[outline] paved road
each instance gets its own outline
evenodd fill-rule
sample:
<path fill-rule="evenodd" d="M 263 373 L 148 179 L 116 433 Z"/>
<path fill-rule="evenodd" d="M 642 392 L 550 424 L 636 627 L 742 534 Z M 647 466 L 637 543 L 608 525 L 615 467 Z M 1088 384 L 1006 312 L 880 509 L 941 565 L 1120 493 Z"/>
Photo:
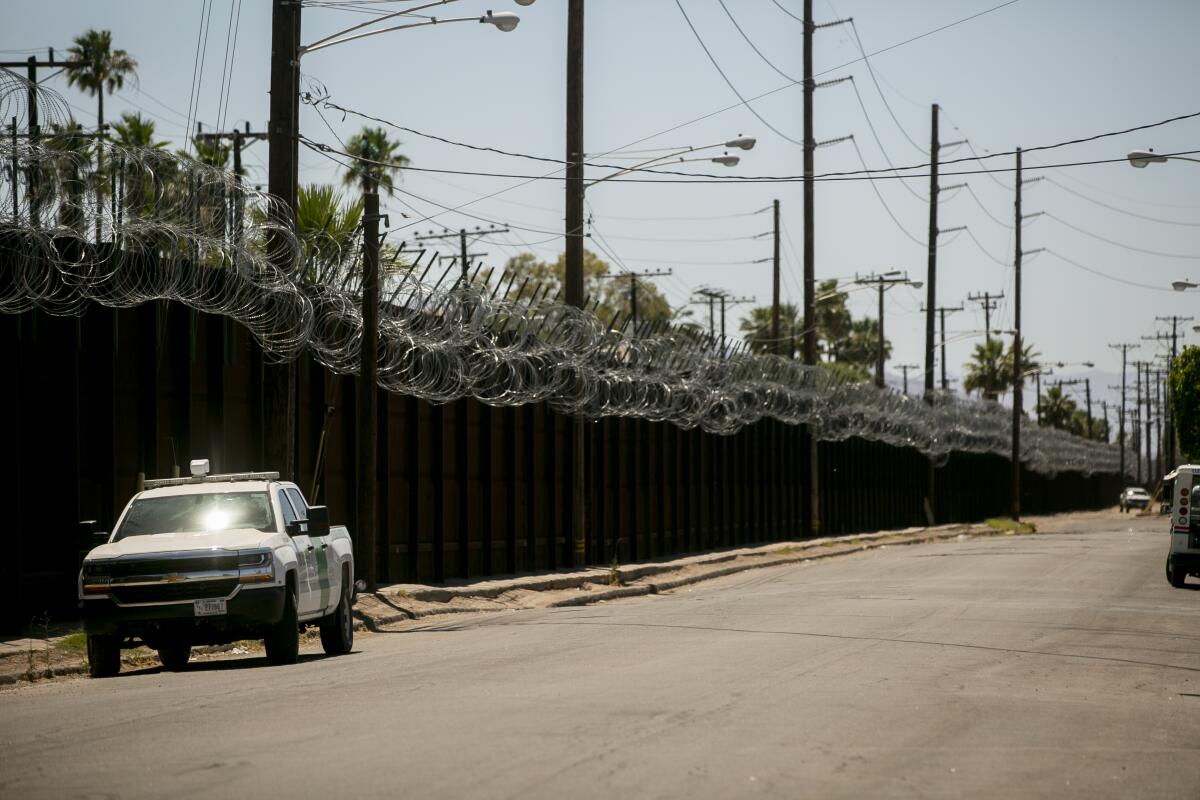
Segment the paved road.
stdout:
<path fill-rule="evenodd" d="M 1166 538 L 1161 520 L 1134 521 L 1115 516 L 1058 534 L 889 548 L 858 555 L 745 573 L 671 594 L 585 608 L 474 615 L 362 638 L 358 652 L 335 660 L 312 655 L 294 667 L 268 668 L 258 658 L 203 664 L 179 675 L 147 670 L 107 681 L 71 680 L 0 693 L 0 796 L 25 798 L 242 796 L 438 798 L 685 797 L 1200 797 L 1200 591 L 1172 590 L 1162 577 Z"/>

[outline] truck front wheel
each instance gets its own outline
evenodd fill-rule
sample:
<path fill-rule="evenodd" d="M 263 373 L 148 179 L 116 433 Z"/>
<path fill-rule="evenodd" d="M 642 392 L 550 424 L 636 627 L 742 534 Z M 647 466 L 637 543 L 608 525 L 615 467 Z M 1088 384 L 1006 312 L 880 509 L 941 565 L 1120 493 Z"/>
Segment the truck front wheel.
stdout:
<path fill-rule="evenodd" d="M 295 594 L 294 589 L 289 585 L 285 594 L 284 608 L 280 620 L 270 627 L 264 641 L 267 657 L 270 663 L 275 665 L 294 664 L 298 661 L 299 633 Z"/>
<path fill-rule="evenodd" d="M 102 678 L 115 676 L 119 673 L 121 664 L 121 636 L 111 635 L 87 635 L 87 652 L 89 664 L 89 673 L 92 678 Z"/>

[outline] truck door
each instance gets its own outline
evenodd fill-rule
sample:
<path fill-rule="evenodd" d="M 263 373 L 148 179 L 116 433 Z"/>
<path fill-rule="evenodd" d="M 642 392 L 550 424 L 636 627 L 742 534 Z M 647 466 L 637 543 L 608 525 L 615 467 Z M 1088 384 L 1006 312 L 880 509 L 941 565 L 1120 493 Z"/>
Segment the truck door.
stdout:
<path fill-rule="evenodd" d="M 315 557 L 315 546 L 306 532 L 290 537 L 297 552 L 298 563 L 297 586 L 297 614 L 302 617 L 315 612 L 319 595 L 316 578 Z M 276 494 L 286 532 L 299 518 L 284 489 L 278 489 Z"/>
<path fill-rule="evenodd" d="M 318 537 L 310 535 L 310 542 L 314 547 L 313 554 L 315 558 L 314 571 L 314 592 L 320 594 L 315 607 L 329 612 L 338 603 L 340 588 L 340 568 L 336 561 L 329 535 Z M 298 488 L 289 487 L 286 491 L 298 516 L 302 519 L 307 519 L 307 504 Z"/>

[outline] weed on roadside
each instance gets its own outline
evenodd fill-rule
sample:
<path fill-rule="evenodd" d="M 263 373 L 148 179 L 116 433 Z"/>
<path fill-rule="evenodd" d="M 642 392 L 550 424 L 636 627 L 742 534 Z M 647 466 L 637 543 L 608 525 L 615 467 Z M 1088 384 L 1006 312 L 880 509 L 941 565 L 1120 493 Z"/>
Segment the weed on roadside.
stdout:
<path fill-rule="evenodd" d="M 1036 533 L 1036 526 L 1031 523 L 1017 521 L 1010 518 L 990 518 L 985 521 L 985 525 L 991 528 L 1013 534 L 1029 534 Z"/>

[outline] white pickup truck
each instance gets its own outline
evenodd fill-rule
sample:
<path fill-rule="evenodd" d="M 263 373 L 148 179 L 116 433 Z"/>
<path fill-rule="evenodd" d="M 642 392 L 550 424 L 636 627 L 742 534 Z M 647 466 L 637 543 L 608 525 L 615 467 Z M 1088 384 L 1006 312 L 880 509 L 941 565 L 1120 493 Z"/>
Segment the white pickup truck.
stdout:
<path fill-rule="evenodd" d="M 101 543 L 87 554 L 79 576 L 78 591 L 92 677 L 106 677 L 119 673 L 121 648 L 140 642 L 156 650 L 166 670 L 186 666 L 193 645 L 226 643 L 246 638 L 264 638 L 268 661 L 278 665 L 297 661 L 300 629 L 316 625 L 326 654 L 347 654 L 353 645 L 354 564 L 351 539 L 345 526 L 330 526 L 326 507 L 308 505 L 296 484 L 279 480 L 278 472 L 208 475 L 208 460 L 191 462 L 192 477 L 145 481 L 145 489 L 130 500 L 111 532 L 94 534 Z"/>

